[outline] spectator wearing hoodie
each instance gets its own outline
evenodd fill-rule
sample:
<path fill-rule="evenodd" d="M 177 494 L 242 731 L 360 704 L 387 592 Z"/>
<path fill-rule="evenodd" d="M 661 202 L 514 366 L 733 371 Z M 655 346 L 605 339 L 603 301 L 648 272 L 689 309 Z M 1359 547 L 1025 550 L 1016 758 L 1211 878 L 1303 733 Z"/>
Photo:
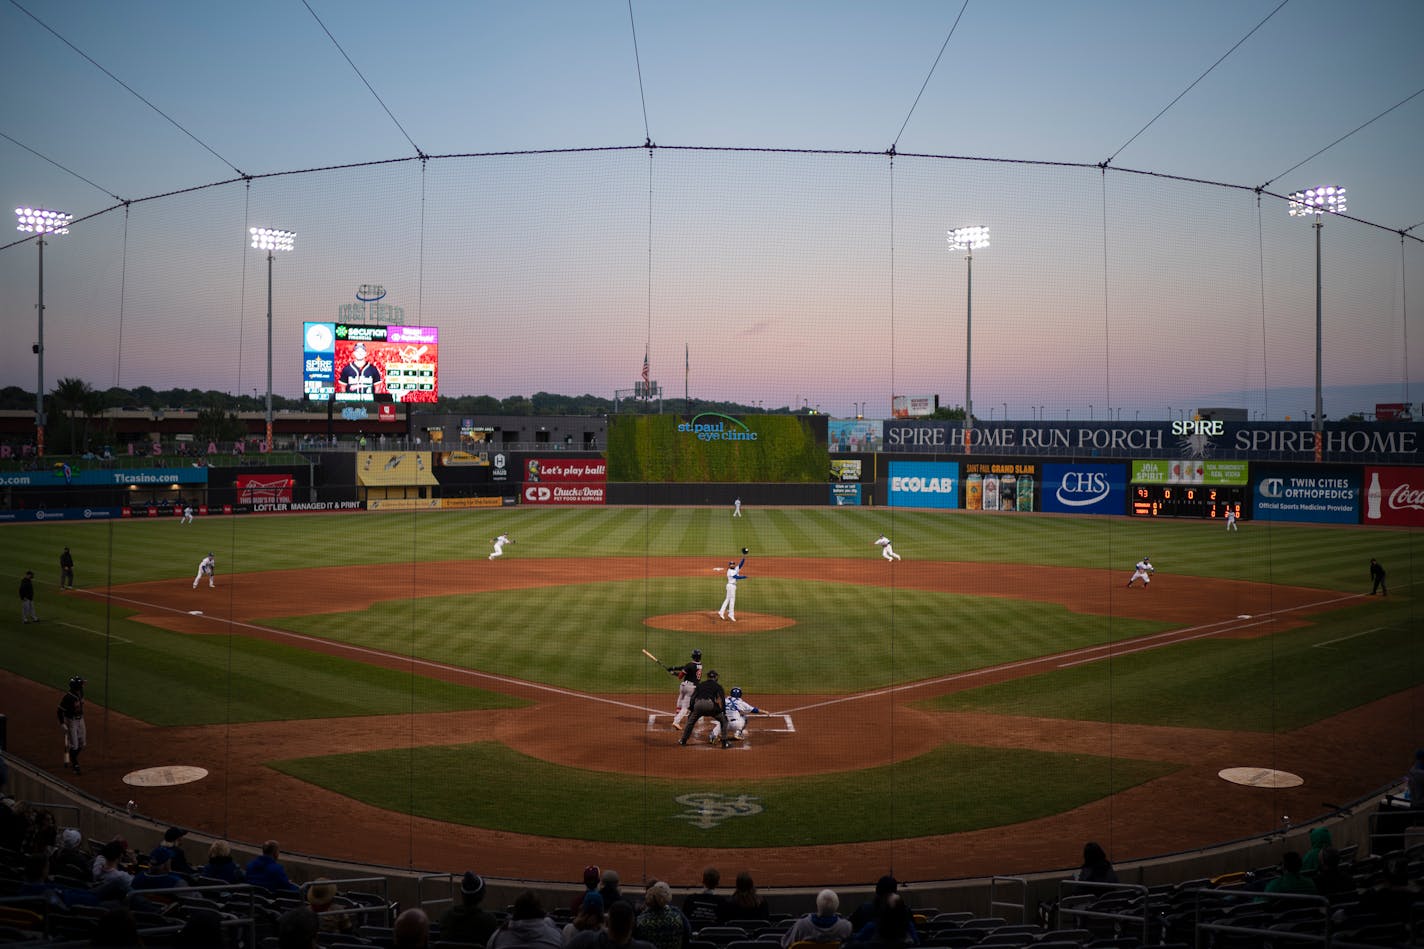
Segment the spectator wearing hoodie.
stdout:
<path fill-rule="evenodd" d="M 452 906 L 440 919 L 440 936 L 443 941 L 464 942 L 484 945 L 499 925 L 499 920 L 481 906 L 487 888 L 483 879 L 472 871 L 465 871 L 460 884 L 460 902 Z"/>
<path fill-rule="evenodd" d="M 838 895 L 830 889 L 824 889 L 817 895 L 815 911 L 797 919 L 783 935 L 781 941 L 782 947 L 790 947 L 793 943 L 805 941 L 839 944 L 849 939 L 853 933 L 849 920 L 838 915 L 839 901 Z"/>
<path fill-rule="evenodd" d="M 299 890 L 298 886 L 290 880 L 285 870 L 279 861 L 280 847 L 277 840 L 267 840 L 263 845 L 261 854 L 248 863 L 245 869 L 245 879 L 247 883 L 274 892 L 295 892 Z"/>
<path fill-rule="evenodd" d="M 561 931 L 547 916 L 538 896 L 532 890 L 525 890 L 515 898 L 508 921 L 493 933 L 486 944 L 488 949 L 562 949 L 563 943 Z"/>

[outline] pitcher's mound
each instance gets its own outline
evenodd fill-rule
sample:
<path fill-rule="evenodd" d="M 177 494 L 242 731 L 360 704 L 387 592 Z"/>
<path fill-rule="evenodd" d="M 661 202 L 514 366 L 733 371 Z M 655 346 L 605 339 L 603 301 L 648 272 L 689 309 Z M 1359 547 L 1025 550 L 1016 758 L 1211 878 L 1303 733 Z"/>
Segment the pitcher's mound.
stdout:
<path fill-rule="evenodd" d="M 707 633 L 738 634 L 779 629 L 794 626 L 796 621 L 790 618 L 775 615 L 741 612 L 735 622 L 720 619 L 715 611 L 692 611 L 681 613 L 660 615 L 646 618 L 643 624 L 655 628 L 676 631 Z"/>

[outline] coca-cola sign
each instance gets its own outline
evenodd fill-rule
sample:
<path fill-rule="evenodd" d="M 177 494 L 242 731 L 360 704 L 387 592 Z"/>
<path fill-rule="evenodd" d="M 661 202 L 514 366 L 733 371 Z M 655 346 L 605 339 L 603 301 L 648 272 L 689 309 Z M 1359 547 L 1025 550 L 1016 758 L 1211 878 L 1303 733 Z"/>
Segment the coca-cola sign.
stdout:
<path fill-rule="evenodd" d="M 1367 525 L 1424 527 L 1424 467 L 1365 467 L 1363 481 L 1363 522 Z"/>

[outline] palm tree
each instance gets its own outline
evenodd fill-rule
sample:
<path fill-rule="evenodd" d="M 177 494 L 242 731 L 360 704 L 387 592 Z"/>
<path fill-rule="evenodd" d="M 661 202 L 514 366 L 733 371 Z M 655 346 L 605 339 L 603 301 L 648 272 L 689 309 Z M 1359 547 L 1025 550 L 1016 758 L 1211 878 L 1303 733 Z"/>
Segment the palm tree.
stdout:
<path fill-rule="evenodd" d="M 70 454 L 76 454 L 78 430 L 74 424 L 73 412 L 81 409 L 94 390 L 82 379 L 67 377 L 59 379 L 52 393 L 57 409 L 66 418 L 70 435 Z"/>

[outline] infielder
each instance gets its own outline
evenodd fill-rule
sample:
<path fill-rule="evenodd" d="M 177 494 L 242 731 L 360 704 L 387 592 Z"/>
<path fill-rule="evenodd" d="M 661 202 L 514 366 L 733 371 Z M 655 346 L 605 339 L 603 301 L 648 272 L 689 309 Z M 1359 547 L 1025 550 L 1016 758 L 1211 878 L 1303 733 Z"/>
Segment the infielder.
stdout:
<path fill-rule="evenodd" d="M 732 516 L 735 517 L 742 517 L 741 505 L 741 501 L 739 497 L 734 499 L 734 506 Z"/>
<path fill-rule="evenodd" d="M 900 555 L 894 551 L 890 540 L 883 533 L 874 543 L 882 548 L 882 557 L 888 561 L 898 561 L 902 559 Z"/>
<path fill-rule="evenodd" d="M 725 715 L 730 737 L 735 740 L 745 739 L 746 718 L 747 714 L 762 714 L 762 710 L 744 701 L 741 687 L 732 687 L 725 703 Z M 720 738 L 720 723 L 714 724 L 708 743 L 716 743 Z"/>
<path fill-rule="evenodd" d="M 726 570 L 727 581 L 724 600 L 718 612 L 718 618 L 736 622 L 735 611 L 735 605 L 738 581 L 746 578 L 740 571 L 745 563 L 747 548 L 743 548 L 744 555 L 741 562 L 729 561 Z"/>
<path fill-rule="evenodd" d="M 1226 531 L 1234 531 L 1238 530 L 1237 523 L 1237 517 L 1233 507 L 1228 507 L 1226 511 Z"/>
<path fill-rule="evenodd" d="M 1133 575 L 1129 580 L 1126 585 L 1130 588 L 1136 580 L 1141 579 L 1143 583 L 1143 587 L 1146 588 L 1150 582 L 1150 576 L 1155 570 L 1148 557 L 1144 556 L 1135 566 Z"/>
<path fill-rule="evenodd" d="M 680 678 L 675 706 L 676 711 L 672 724 L 675 729 L 681 729 L 690 711 L 692 695 L 700 681 L 701 667 L 701 650 L 693 650 L 691 660 L 682 667 L 674 667 L 669 670 Z"/>
<path fill-rule="evenodd" d="M 504 545 L 515 543 L 505 534 L 500 534 L 492 541 L 493 545 L 493 551 L 487 559 L 492 560 L 498 557 L 502 556 Z"/>
<path fill-rule="evenodd" d="M 215 565 L 215 558 L 213 553 L 209 552 L 206 557 L 202 560 L 198 566 L 198 572 L 193 582 L 193 589 L 197 588 L 201 579 L 206 576 L 207 577 L 210 588 L 215 588 L 215 581 L 214 577 Z"/>
<path fill-rule="evenodd" d="M 86 745 L 86 729 L 84 719 L 84 692 L 85 678 L 75 675 L 69 680 L 68 691 L 61 699 L 57 708 L 57 716 L 65 735 L 65 752 L 63 764 L 67 768 L 72 768 L 75 774 L 81 774 L 79 759 L 80 754 Z"/>
<path fill-rule="evenodd" d="M 191 505 L 184 505 L 182 518 L 180 521 L 180 525 L 189 524 L 193 522 L 193 510 Z"/>

